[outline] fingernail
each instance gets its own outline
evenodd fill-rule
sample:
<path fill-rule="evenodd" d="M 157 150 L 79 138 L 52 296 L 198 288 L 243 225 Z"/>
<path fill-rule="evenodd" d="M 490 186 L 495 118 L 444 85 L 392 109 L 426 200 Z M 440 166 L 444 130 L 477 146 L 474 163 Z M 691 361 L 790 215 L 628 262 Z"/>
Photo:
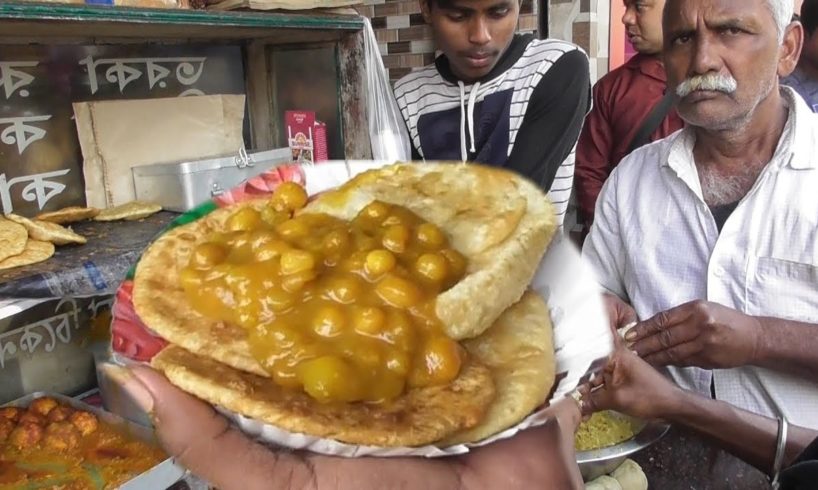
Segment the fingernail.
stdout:
<path fill-rule="evenodd" d="M 152 412 L 154 404 L 154 400 L 151 394 L 142 382 L 131 373 L 131 371 L 123 367 L 109 363 L 105 363 L 100 367 L 114 382 L 120 386 L 139 407 L 139 408 L 148 413 Z"/>

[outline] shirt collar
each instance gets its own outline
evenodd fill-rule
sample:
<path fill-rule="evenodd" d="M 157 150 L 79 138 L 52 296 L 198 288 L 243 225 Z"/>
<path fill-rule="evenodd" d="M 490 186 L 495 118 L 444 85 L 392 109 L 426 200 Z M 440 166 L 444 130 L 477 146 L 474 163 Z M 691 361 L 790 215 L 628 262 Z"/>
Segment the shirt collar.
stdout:
<path fill-rule="evenodd" d="M 666 74 L 661 60 L 658 55 L 649 55 L 637 53 L 626 63 L 625 67 L 631 70 L 638 71 L 644 75 L 666 83 Z"/>
<path fill-rule="evenodd" d="M 781 93 L 788 108 L 788 118 L 777 147 L 770 163 L 778 168 L 789 166 L 794 169 L 809 169 L 816 168 L 816 160 L 818 156 L 814 156 L 818 147 L 815 135 L 815 126 L 818 121 L 817 116 L 813 113 L 800 96 L 790 87 L 782 86 Z M 668 146 L 667 154 L 662 159 L 662 165 L 671 167 L 683 180 L 690 175 L 697 177 L 693 155 L 693 149 L 695 142 L 695 134 L 692 126 L 688 126 L 672 137 L 673 141 Z"/>

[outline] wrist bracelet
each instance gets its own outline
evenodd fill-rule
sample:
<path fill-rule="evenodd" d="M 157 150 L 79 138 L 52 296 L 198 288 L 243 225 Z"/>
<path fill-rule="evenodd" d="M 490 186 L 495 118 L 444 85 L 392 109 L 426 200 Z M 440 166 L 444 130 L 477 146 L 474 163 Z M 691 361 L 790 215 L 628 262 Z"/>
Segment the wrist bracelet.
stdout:
<path fill-rule="evenodd" d="M 772 480 L 771 484 L 773 490 L 778 490 L 780 484 L 779 481 L 779 477 L 783 464 L 786 451 L 786 447 L 788 431 L 788 423 L 785 417 L 781 416 L 779 420 L 777 439 L 776 450 L 772 472 Z"/>

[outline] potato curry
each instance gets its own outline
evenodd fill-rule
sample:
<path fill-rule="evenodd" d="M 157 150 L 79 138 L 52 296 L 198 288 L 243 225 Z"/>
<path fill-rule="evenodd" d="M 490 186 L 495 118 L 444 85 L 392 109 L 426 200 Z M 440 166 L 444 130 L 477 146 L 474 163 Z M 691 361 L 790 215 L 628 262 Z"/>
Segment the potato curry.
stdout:
<path fill-rule="evenodd" d="M 128 435 L 122 430 L 98 419 L 96 415 L 87 411 L 77 410 L 50 397 L 43 397 L 34 400 L 28 408 L 0 407 L 0 489 L 57 488 L 65 490 L 105 489 L 113 488 L 135 477 L 163 461 L 167 456 L 157 447 L 147 444 Z"/>

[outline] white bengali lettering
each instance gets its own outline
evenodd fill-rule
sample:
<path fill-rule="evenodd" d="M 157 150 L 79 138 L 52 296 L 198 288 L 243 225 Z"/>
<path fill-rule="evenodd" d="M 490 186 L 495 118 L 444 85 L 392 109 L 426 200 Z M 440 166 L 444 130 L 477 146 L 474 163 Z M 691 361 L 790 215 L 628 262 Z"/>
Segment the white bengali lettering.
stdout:
<path fill-rule="evenodd" d="M 47 121 L 51 119 L 52 115 L 44 115 L 40 116 L 28 116 L 8 118 L 0 118 L 0 126 L 10 125 L 0 133 L 0 141 L 8 145 L 16 145 L 20 155 L 23 154 L 30 144 L 45 137 L 47 133 L 46 130 L 33 125 L 32 123 L 38 123 Z"/>
<path fill-rule="evenodd" d="M 139 79 L 144 74 L 141 70 L 134 67 L 134 65 L 143 65 L 148 74 L 147 78 L 149 89 L 153 90 L 157 85 L 161 88 L 167 88 L 166 79 L 172 71 L 162 64 L 176 64 L 175 75 L 178 82 L 186 86 L 194 85 L 201 77 L 207 57 L 134 58 L 109 58 L 95 59 L 90 55 L 79 62 L 87 71 L 91 94 L 96 94 L 99 89 L 99 79 L 97 75 L 97 69 L 101 66 L 110 66 L 105 72 L 104 80 L 118 85 L 121 94 L 130 83 Z"/>
<path fill-rule="evenodd" d="M 90 313 L 92 318 L 97 317 L 101 308 L 109 310 L 112 308 L 114 299 L 112 296 L 103 300 L 97 301 L 97 298 L 93 298 L 87 308 Z"/>
<path fill-rule="evenodd" d="M 11 98 L 18 90 L 21 97 L 27 97 L 31 94 L 25 88 L 35 80 L 34 76 L 17 68 L 30 68 L 38 66 L 39 62 L 35 61 L 8 61 L 6 62 L 0 62 L 0 87 L 2 87 L 7 100 Z"/>
<path fill-rule="evenodd" d="M 36 201 L 39 209 L 42 210 L 45 205 L 49 200 L 63 192 L 66 187 L 64 184 L 49 179 L 63 176 L 69 173 L 72 169 L 65 169 L 55 171 L 17 177 L 6 180 L 6 174 L 0 174 L 0 203 L 5 214 L 13 212 L 13 206 L 11 192 L 12 187 L 17 184 L 28 183 L 22 188 L 21 197 L 28 202 L 32 202 Z"/>
<path fill-rule="evenodd" d="M 77 331 L 80 327 L 77 304 L 75 300 L 68 298 L 60 301 L 54 311 L 59 312 L 63 305 L 68 304 L 72 306 L 69 310 L 59 313 L 51 317 L 29 324 L 10 332 L 0 335 L 0 369 L 4 368 L 7 356 L 13 356 L 19 351 L 34 354 L 41 345 L 44 351 L 49 353 L 53 351 L 59 343 L 68 344 L 72 341 L 72 329 Z M 19 335 L 19 339 L 15 342 L 11 337 Z"/>

